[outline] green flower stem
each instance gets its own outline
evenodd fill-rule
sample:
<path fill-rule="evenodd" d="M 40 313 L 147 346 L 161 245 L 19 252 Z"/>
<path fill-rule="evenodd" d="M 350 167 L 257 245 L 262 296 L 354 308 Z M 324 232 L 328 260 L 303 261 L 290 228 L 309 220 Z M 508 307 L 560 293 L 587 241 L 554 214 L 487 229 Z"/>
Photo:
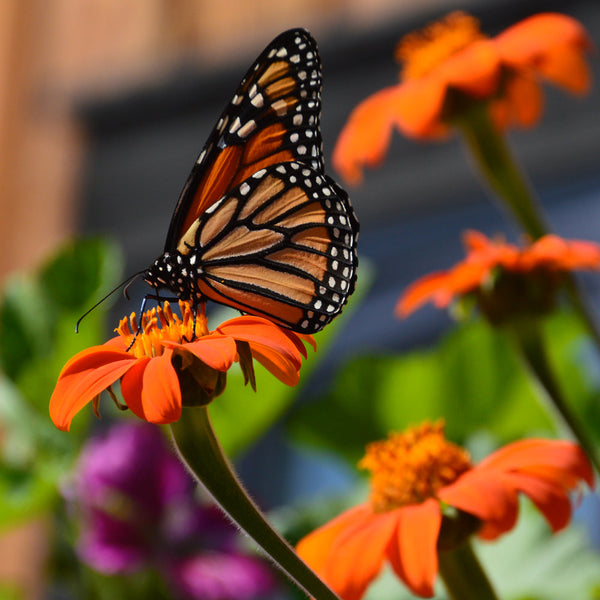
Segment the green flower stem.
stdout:
<path fill-rule="evenodd" d="M 549 232 L 549 227 L 533 191 L 510 150 L 502 133 L 491 120 L 487 105 L 481 103 L 472 109 L 457 123 L 481 174 L 493 190 L 497 193 L 513 214 L 517 221 L 534 241 Z"/>
<path fill-rule="evenodd" d="M 600 474 L 600 459 L 595 445 L 587 435 L 576 416 L 572 413 L 566 401 L 560 385 L 555 377 L 547 355 L 540 326 L 537 322 L 528 322 L 515 325 L 512 330 L 513 336 L 528 371 L 536 383 L 542 394 L 548 401 L 548 406 L 561 426 L 563 430 L 576 440 L 583 449 L 594 466 L 595 470 Z"/>
<path fill-rule="evenodd" d="M 202 407 L 185 408 L 182 416 L 178 421 L 170 425 L 173 438 L 181 459 L 195 478 L 204 485 L 225 513 L 251 538 L 258 544 L 283 572 L 287 574 L 303 591 L 317 600 L 339 600 L 338 596 L 300 559 L 294 550 L 271 526 L 243 488 L 224 454 L 210 422 L 207 406 Z"/>
<path fill-rule="evenodd" d="M 439 553 L 439 573 L 445 585 L 450 600 L 499 600 L 470 543 L 468 541 L 453 550 Z"/>
<path fill-rule="evenodd" d="M 457 122 L 459 128 L 483 178 L 498 195 L 510 210 L 517 221 L 534 241 L 551 231 L 543 212 L 541 206 L 526 178 L 512 154 L 504 136 L 491 120 L 487 106 L 483 103 L 474 107 Z M 573 276 L 568 274 L 567 287 L 572 304 L 600 351 L 600 328 L 590 309 Z"/>

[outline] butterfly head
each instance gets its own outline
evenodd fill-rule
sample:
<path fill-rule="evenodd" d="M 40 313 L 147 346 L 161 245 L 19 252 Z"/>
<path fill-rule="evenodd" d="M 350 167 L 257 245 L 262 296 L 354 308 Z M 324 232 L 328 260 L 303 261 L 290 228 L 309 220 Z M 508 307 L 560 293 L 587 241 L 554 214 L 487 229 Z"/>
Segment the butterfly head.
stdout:
<path fill-rule="evenodd" d="M 179 298 L 185 300 L 194 300 L 198 293 L 194 291 L 195 278 L 193 276 L 193 265 L 190 264 L 190 258 L 176 251 L 174 252 L 166 252 L 154 261 L 154 262 L 144 273 L 144 280 L 152 287 L 156 289 L 166 289 Z"/>

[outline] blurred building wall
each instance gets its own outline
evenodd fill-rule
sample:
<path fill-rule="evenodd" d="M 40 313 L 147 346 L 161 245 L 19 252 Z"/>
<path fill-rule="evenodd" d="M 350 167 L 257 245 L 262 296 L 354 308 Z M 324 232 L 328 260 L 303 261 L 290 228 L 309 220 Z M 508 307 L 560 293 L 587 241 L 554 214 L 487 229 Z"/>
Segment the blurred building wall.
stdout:
<path fill-rule="evenodd" d="M 239 58 L 251 48 L 253 56 L 266 39 L 288 27 L 304 25 L 318 35 L 343 23 L 363 26 L 385 18 L 390 11 L 397 11 L 411 3 L 394 0 L 378 0 L 367 3 L 356 0 L 222 0 L 5 0 L 0 3 L 0 255 L 0 280 L 11 271 L 34 265 L 66 235 L 74 230 L 77 219 L 78 177 L 86 142 L 72 111 L 79 98 L 110 95 L 160 78 L 182 63 L 214 66 Z"/>

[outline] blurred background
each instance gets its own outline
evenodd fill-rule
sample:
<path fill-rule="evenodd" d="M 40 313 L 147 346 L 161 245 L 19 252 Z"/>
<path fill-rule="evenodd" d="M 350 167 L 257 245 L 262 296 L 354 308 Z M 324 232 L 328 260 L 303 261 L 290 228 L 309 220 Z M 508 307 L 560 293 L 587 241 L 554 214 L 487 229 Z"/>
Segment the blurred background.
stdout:
<path fill-rule="evenodd" d="M 0 279 L 37 266 L 58 244 L 74 234 L 104 235 L 118 242 L 125 258 L 124 275 L 144 269 L 161 253 L 170 217 L 185 179 L 211 129 L 249 65 L 271 39 L 286 28 L 306 26 L 319 42 L 324 76 L 322 128 L 327 166 L 338 134 L 353 107 L 371 93 L 398 80 L 398 68 L 393 59 L 393 49 L 402 35 L 459 8 L 479 17 L 483 31 L 491 36 L 532 13 L 558 10 L 581 20 L 594 40 L 600 40 L 600 5 L 595 1 L 474 0 L 458 3 L 447 0 L 279 0 L 4 0 L 0 8 Z M 444 313 L 425 308 L 403 323 L 394 318 L 393 309 L 402 288 L 425 272 L 447 267 L 461 257 L 460 232 L 468 228 L 517 237 L 501 210 L 492 204 L 467 162 L 459 139 L 426 145 L 396 135 L 382 167 L 366 173 L 362 186 L 348 189 L 361 223 L 359 257 L 372 268 L 373 277 L 368 294 L 348 318 L 319 368 L 316 385 L 328 386 L 337 368 L 351 357 L 366 352 L 393 352 L 431 344 L 450 323 Z M 511 142 L 538 192 L 557 232 L 565 236 L 600 241 L 600 107 L 599 65 L 596 54 L 591 60 L 595 81 L 590 95 L 580 99 L 546 87 L 546 106 L 541 125 L 530 131 L 510 133 Z M 288 446 L 285 432 L 277 425 L 243 454 L 238 466 L 256 495 L 269 507 L 345 487 L 350 475 L 321 457 L 300 457 Z M 19 578 L 26 569 L 9 531 L 0 542 L 0 575 Z M 144 288 L 132 289 L 133 302 L 119 301 L 113 313 L 117 317 L 137 309 Z M 44 598 L 43 585 L 25 577 L 30 598 Z M 586 282 L 597 307 L 600 297 L 597 279 Z M 36 561 L 36 529 L 27 547 L 26 554 Z"/>

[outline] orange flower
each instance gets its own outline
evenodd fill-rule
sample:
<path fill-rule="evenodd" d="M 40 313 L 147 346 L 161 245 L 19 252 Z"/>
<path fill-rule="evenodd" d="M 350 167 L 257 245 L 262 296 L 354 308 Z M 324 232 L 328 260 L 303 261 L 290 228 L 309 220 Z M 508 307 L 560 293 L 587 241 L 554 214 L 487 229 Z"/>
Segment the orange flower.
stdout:
<path fill-rule="evenodd" d="M 515 526 L 518 513 L 518 494 L 523 493 L 529 497 L 546 518 L 554 532 L 566 526 L 570 518 L 571 510 L 568 493 L 584 480 L 590 487 L 594 484 L 592 467 L 580 447 L 570 442 L 532 439 L 512 443 L 494 453 L 476 466 L 472 465 L 466 451 L 444 439 L 442 423 L 426 423 L 401 434 L 391 434 L 387 440 L 368 445 L 365 458 L 358 465 L 371 471 L 371 493 L 369 502 L 350 509 L 301 540 L 297 548 L 298 554 L 345 600 L 359 600 L 387 560 L 397 575 L 418 596 L 431 597 L 438 569 L 438 552 L 450 530 L 456 535 L 456 523 L 477 524 L 481 538 L 491 541 Z M 460 545 L 473 531 L 472 524 L 455 544 Z"/>
<path fill-rule="evenodd" d="M 381 161 L 389 144 L 393 128 L 397 127 L 405 135 L 416 138 L 444 138 L 448 133 L 449 127 L 475 103 L 488 102 L 494 119 L 500 127 L 512 124 L 531 126 L 540 118 L 543 101 L 539 81 L 545 79 L 574 93 L 581 94 L 589 90 L 590 76 L 584 53 L 593 46 L 581 23 L 568 16 L 554 13 L 543 13 L 525 19 L 494 38 L 487 38 L 480 32 L 477 20 L 459 11 L 449 15 L 443 20 L 405 37 L 398 46 L 397 57 L 403 64 L 401 83 L 381 90 L 358 105 L 351 115 L 338 140 L 333 157 L 334 166 L 346 180 L 354 184 L 361 180 L 363 166 L 377 166 Z"/>
<path fill-rule="evenodd" d="M 50 415 L 55 425 L 62 430 L 68 430 L 74 415 L 92 401 L 96 412 L 99 394 L 106 389 L 118 404 L 110 386 L 120 381 L 121 392 L 126 405 L 140 418 L 153 423 L 164 424 L 179 420 L 183 404 L 206 404 L 223 391 L 225 386 L 225 374 L 235 361 L 239 361 L 245 376 L 254 386 L 252 358 L 257 360 L 286 385 L 297 385 L 302 358 L 307 356 L 303 340 L 315 345 L 312 337 L 285 330 L 262 317 L 244 316 L 226 321 L 210 333 L 204 313 L 194 316 L 190 304 L 180 301 L 182 319 L 173 314 L 168 302 L 143 314 L 139 332 L 135 314 L 123 319 L 116 330 L 120 334 L 102 345 L 89 348 L 77 354 L 62 369 L 50 401 Z"/>
<path fill-rule="evenodd" d="M 553 305 L 554 293 L 564 272 L 581 269 L 600 269 L 600 246 L 591 242 L 574 240 L 568 241 L 554 235 L 547 235 L 522 249 L 512 244 L 490 239 L 477 231 L 468 231 L 464 236 L 464 243 L 467 250 L 466 258 L 449 270 L 430 274 L 412 283 L 399 300 L 396 311 L 399 316 L 405 317 L 430 299 L 437 307 L 444 308 L 457 296 L 475 293 L 482 309 L 494 320 L 515 313 L 543 313 Z"/>

